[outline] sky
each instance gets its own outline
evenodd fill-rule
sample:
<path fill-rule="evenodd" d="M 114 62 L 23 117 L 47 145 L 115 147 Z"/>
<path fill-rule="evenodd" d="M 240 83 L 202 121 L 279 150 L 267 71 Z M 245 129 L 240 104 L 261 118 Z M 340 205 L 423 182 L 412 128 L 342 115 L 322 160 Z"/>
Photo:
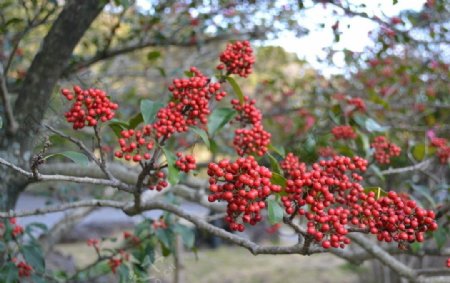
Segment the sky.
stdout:
<path fill-rule="evenodd" d="M 313 8 L 307 10 L 302 18 L 302 24 L 311 31 L 309 34 L 303 37 L 297 37 L 289 33 L 284 34 L 277 39 L 269 43 L 283 47 L 286 51 L 296 53 L 301 59 L 305 59 L 314 67 L 320 69 L 326 74 L 339 72 L 339 69 L 333 68 L 320 63 L 317 57 L 324 57 L 326 53 L 322 49 L 328 47 L 333 43 L 334 37 L 330 27 L 335 23 L 338 17 L 332 15 L 332 9 L 328 8 L 324 9 L 321 5 L 317 5 Z M 348 19 L 341 20 L 339 25 L 342 32 L 339 43 L 335 44 L 335 49 L 340 50 L 347 49 L 355 52 L 359 52 L 363 51 L 365 47 L 373 45 L 368 33 L 377 26 L 370 20 L 357 17 Z M 370 15 L 386 16 L 391 17 L 396 15 L 403 10 L 420 10 L 426 1 L 424 0 L 399 0 L 395 6 L 392 0 L 376 0 L 358 1 L 354 0 L 350 3 L 365 3 Z M 333 62 L 338 66 L 343 66 L 344 62 L 343 53 L 339 53 L 333 58 Z M 320 24 L 325 24 L 325 28 L 319 28 Z"/>
<path fill-rule="evenodd" d="M 337 53 L 333 58 L 333 62 L 338 67 L 331 67 L 322 63 L 318 59 L 326 55 L 322 48 L 331 46 L 334 40 L 334 36 L 331 30 L 331 27 L 339 17 L 340 21 L 340 30 L 342 34 L 340 38 L 340 42 L 334 45 L 335 50 L 342 50 L 347 49 L 355 52 L 359 52 L 363 51 L 365 47 L 373 45 L 368 33 L 377 26 L 370 20 L 357 17 L 351 18 L 343 18 L 333 15 L 330 6 L 326 9 L 321 5 L 317 5 L 313 8 L 305 10 L 303 15 L 299 19 L 304 27 L 310 30 L 309 34 L 302 37 L 298 37 L 288 32 L 280 35 L 278 39 L 267 41 L 263 44 L 280 46 L 289 52 L 296 53 L 300 59 L 304 59 L 314 67 L 322 71 L 324 75 L 328 75 L 341 72 L 340 67 L 344 67 L 344 59 L 342 53 Z M 354 4 L 365 4 L 369 15 L 386 16 L 391 17 L 396 15 L 403 10 L 420 10 L 426 1 L 424 0 L 398 0 L 398 3 L 394 5 L 392 0 L 349 0 Z M 150 0 L 137 0 L 137 4 L 144 9 L 150 5 Z M 290 2 L 286 0 L 280 0 L 283 2 Z M 319 27 L 324 24 L 324 28 Z"/>

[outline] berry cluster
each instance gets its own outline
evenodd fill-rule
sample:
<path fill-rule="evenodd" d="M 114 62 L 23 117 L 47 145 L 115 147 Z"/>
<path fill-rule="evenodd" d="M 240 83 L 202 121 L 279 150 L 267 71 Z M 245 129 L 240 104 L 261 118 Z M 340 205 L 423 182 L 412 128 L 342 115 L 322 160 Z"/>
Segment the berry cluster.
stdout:
<path fill-rule="evenodd" d="M 116 273 L 117 268 L 125 261 L 128 261 L 129 259 L 129 254 L 122 250 L 120 250 L 118 255 L 115 256 L 109 259 L 108 264 L 110 268 L 113 273 Z"/>
<path fill-rule="evenodd" d="M 334 136 L 336 140 L 343 139 L 341 140 L 352 139 L 356 139 L 357 136 L 352 127 L 347 125 L 342 125 L 344 126 L 337 126 L 332 129 L 332 133 Z"/>
<path fill-rule="evenodd" d="M 11 261 L 15 262 L 18 269 L 18 273 L 19 277 L 29 277 L 31 274 L 33 270 L 33 268 L 24 261 L 21 261 L 17 263 L 15 258 Z"/>
<path fill-rule="evenodd" d="M 379 164 L 389 164 L 391 160 L 390 161 L 391 157 L 395 157 L 399 156 L 401 152 L 401 148 L 393 143 L 389 142 L 387 138 L 383 136 L 376 136 L 371 146 L 371 147 L 375 149 L 374 156 L 374 157 Z"/>
<path fill-rule="evenodd" d="M 86 126 L 96 126 L 99 120 L 105 122 L 112 119 L 116 113 L 113 111 L 118 109 L 118 104 L 111 102 L 103 90 L 91 88 L 87 90 L 83 90 L 78 86 L 73 86 L 74 93 L 68 89 L 62 89 L 61 91 L 62 95 L 66 97 L 66 99 L 70 101 L 74 99 L 76 100 L 69 111 L 65 113 L 66 120 L 73 125 L 73 129 L 81 129 Z"/>
<path fill-rule="evenodd" d="M 252 73 L 252 67 L 255 61 L 255 59 L 253 55 L 253 51 L 248 41 L 238 41 L 232 44 L 228 44 L 225 51 L 221 54 L 219 58 L 222 63 L 217 66 L 217 69 L 221 70 L 226 68 L 227 74 L 235 74 L 245 78 Z"/>
<path fill-rule="evenodd" d="M 348 158 L 350 157 L 335 156 L 332 160 L 326 161 L 322 160 L 312 165 L 311 170 L 296 157 L 291 152 L 281 164 L 282 168 L 287 179 L 285 191 L 287 195 L 281 198 L 287 214 L 292 215 L 296 213 L 303 215 L 308 219 L 307 232 L 317 242 L 321 242 L 323 248 L 338 247 L 343 247 L 350 242 L 346 235 L 352 225 L 371 233 L 377 235 L 378 240 L 389 242 L 394 241 L 398 242 L 400 248 L 404 248 L 407 242 L 424 241 L 424 232 L 437 230 L 434 213 L 420 208 L 406 196 L 390 191 L 387 196 L 376 199 L 374 192 L 366 193 L 360 183 L 363 177 L 354 171 L 365 172 L 367 165 L 367 161 L 359 157 Z M 302 207 L 309 205 L 309 211 Z"/>
<path fill-rule="evenodd" d="M 24 229 L 21 225 L 17 224 L 17 219 L 15 218 L 10 218 L 9 221 L 12 226 L 12 228 L 11 232 L 14 238 L 15 237 L 16 237 L 24 233 Z"/>
<path fill-rule="evenodd" d="M 318 150 L 318 155 L 323 158 L 327 158 L 332 157 L 337 155 L 336 151 L 331 147 L 325 146 L 327 147 L 319 147 Z"/>
<path fill-rule="evenodd" d="M 280 192 L 281 187 L 277 185 L 271 184 L 270 180 L 272 173 L 268 168 L 258 165 L 257 161 L 251 156 L 247 157 L 242 157 L 233 162 L 225 159 L 217 163 L 212 163 L 208 164 L 209 186 L 211 193 L 207 199 L 211 202 L 222 200 L 228 202 L 227 209 L 227 215 L 225 219 L 229 224 L 230 229 L 236 231 L 242 231 L 245 229 L 242 223 L 238 223 L 238 219 L 241 219 L 243 223 L 247 223 L 253 225 L 262 220 L 260 211 L 266 207 L 265 199 L 272 193 Z"/>
<path fill-rule="evenodd" d="M 443 138 L 438 138 L 436 137 L 431 139 L 431 145 L 437 148 L 437 150 L 436 155 L 437 155 L 439 159 L 441 164 L 445 164 L 449 161 L 450 157 L 450 147 L 447 140 Z"/>
<path fill-rule="evenodd" d="M 175 155 L 179 158 L 178 159 L 175 164 L 177 168 L 186 173 L 187 173 L 192 170 L 195 170 L 196 168 L 196 162 L 194 157 L 190 155 L 183 156 L 181 152 L 179 152 Z"/>
<path fill-rule="evenodd" d="M 349 98 L 348 97 L 347 102 L 349 105 L 353 105 L 355 107 L 354 111 L 355 110 L 362 112 L 366 112 L 367 109 L 365 104 L 364 100 L 358 97 L 354 97 L 356 98 Z"/>
<path fill-rule="evenodd" d="M 149 176 L 148 185 L 149 183 L 149 190 L 155 190 L 160 191 L 168 186 L 168 182 L 164 180 L 166 176 L 165 173 L 161 171 L 158 171 L 153 174 L 154 175 Z"/>
<path fill-rule="evenodd" d="M 186 132 L 189 126 L 198 125 L 196 124 L 206 125 L 208 116 L 210 112 L 209 103 L 213 95 L 219 102 L 227 93 L 220 90 L 220 83 L 211 83 L 209 78 L 205 76 L 195 67 L 191 67 L 192 77 L 184 79 L 174 79 L 172 84 L 168 88 L 172 95 L 172 101 L 165 107 L 160 109 L 157 114 L 157 120 L 153 125 L 156 132 L 157 138 L 164 137 L 169 138 L 174 132 Z"/>
<path fill-rule="evenodd" d="M 305 163 L 301 163 L 297 157 L 290 153 L 281 164 L 287 180 L 285 190 L 287 194 L 281 198 L 287 214 L 293 215 L 297 213 L 300 215 L 305 215 L 308 220 L 307 229 L 307 233 L 317 242 L 322 243 L 323 248 L 338 247 L 342 247 L 351 241 L 345 236 L 348 232 L 346 227 L 351 213 L 350 209 L 344 207 L 343 204 L 354 203 L 358 200 L 357 196 L 364 191 L 362 187 L 358 182 L 363 179 L 356 171 L 365 171 L 367 166 L 367 161 L 359 157 L 352 158 L 340 156 L 335 156 L 330 160 L 322 160 L 312 165 L 311 169 L 308 169 Z M 302 207 L 309 204 L 309 211 Z"/>
<path fill-rule="evenodd" d="M 242 127 L 235 130 L 235 135 L 233 143 L 236 152 L 241 156 L 248 154 L 255 153 L 260 156 L 264 155 L 268 149 L 268 145 L 270 144 L 271 134 L 264 130 L 262 123 L 262 115 L 260 110 L 255 105 L 255 100 L 251 100 L 246 96 L 243 104 L 240 104 L 239 100 L 235 99 L 231 101 L 234 109 L 239 113 L 235 119 L 240 123 Z"/>
<path fill-rule="evenodd" d="M 151 158 L 151 154 L 147 151 L 151 151 L 154 147 L 154 140 L 150 137 L 152 132 L 152 125 L 146 125 L 140 130 L 123 130 L 121 133 L 121 137 L 119 140 L 119 144 L 122 150 L 114 152 L 117 158 L 123 158 L 128 161 L 140 162 L 142 160 L 148 160 Z"/>
<path fill-rule="evenodd" d="M 399 194 L 391 190 L 388 195 L 375 200 L 373 192 L 369 193 L 361 204 L 362 216 L 360 220 L 359 227 L 364 228 L 369 228 L 371 233 L 377 235 L 377 240 L 389 242 L 394 241 L 399 242 L 399 248 L 405 248 L 407 242 L 411 243 L 416 241 L 421 243 L 424 239 L 424 233 L 429 230 L 434 231 L 439 227 L 434 220 L 435 216 L 434 212 L 420 208 L 414 201 L 410 200 L 408 196 Z"/>

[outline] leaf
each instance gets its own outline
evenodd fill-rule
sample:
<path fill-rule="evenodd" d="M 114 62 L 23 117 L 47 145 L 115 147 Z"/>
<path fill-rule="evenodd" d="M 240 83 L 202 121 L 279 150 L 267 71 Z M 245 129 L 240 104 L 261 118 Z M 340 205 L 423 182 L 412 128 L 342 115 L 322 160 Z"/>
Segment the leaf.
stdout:
<path fill-rule="evenodd" d="M 138 113 L 138 114 L 131 118 L 128 123 L 128 129 L 135 129 L 138 125 L 144 121 L 143 118 L 142 113 Z"/>
<path fill-rule="evenodd" d="M 269 199 L 268 202 L 268 215 L 269 223 L 272 225 L 276 224 L 281 222 L 283 218 L 283 210 L 282 208 L 277 201 L 273 199 Z"/>
<path fill-rule="evenodd" d="M 171 250 L 172 246 L 173 234 L 172 236 L 168 229 L 157 229 L 155 233 L 158 239 L 164 247 L 170 250 Z"/>
<path fill-rule="evenodd" d="M 162 148 L 167 161 L 168 167 L 168 179 L 170 184 L 173 185 L 177 184 L 179 180 L 180 175 L 179 170 L 175 167 L 176 158 L 175 154 L 171 151 L 170 151 L 163 147 L 164 148 Z"/>
<path fill-rule="evenodd" d="M 121 131 L 127 129 L 128 129 L 128 123 L 121 121 L 117 119 L 113 119 L 108 125 L 113 131 L 115 135 L 119 138 L 121 138 Z"/>
<path fill-rule="evenodd" d="M 87 166 L 89 163 L 89 159 L 83 154 L 78 152 L 72 151 L 66 151 L 59 153 L 51 154 L 45 157 L 45 159 L 56 156 L 63 156 L 70 159 L 74 162 L 80 165 Z"/>
<path fill-rule="evenodd" d="M 364 188 L 364 192 L 367 193 L 374 192 L 375 194 L 375 199 L 379 199 L 379 198 L 387 195 L 387 192 L 385 191 L 380 187 L 366 187 L 368 188 Z"/>
<path fill-rule="evenodd" d="M 272 172 L 271 183 L 273 184 L 282 186 L 283 188 L 286 187 L 286 179 L 281 175 L 275 172 Z"/>
<path fill-rule="evenodd" d="M 2 280 L 2 282 L 9 283 L 14 283 L 19 282 L 18 268 L 17 267 L 13 262 L 7 262 L 1 267 L 0 272 L 0 277 Z"/>
<path fill-rule="evenodd" d="M 209 117 L 208 122 L 208 131 L 210 136 L 212 137 L 218 131 L 225 126 L 228 122 L 232 120 L 237 113 L 236 111 L 230 108 L 216 108 Z"/>
<path fill-rule="evenodd" d="M 181 237 L 186 248 L 191 249 L 194 247 L 195 241 L 195 235 L 194 230 L 186 226 L 179 224 L 175 226 L 174 230 L 177 234 L 181 235 Z"/>
<path fill-rule="evenodd" d="M 433 233 L 433 237 L 435 241 L 438 248 L 439 249 L 440 249 L 444 246 L 447 241 L 447 233 L 445 227 L 439 227 L 438 230 L 434 231 Z"/>
<path fill-rule="evenodd" d="M 0 117 L 0 130 L 3 126 L 3 120 L 1 116 Z"/>
<path fill-rule="evenodd" d="M 28 244 L 30 245 L 23 245 L 21 249 L 21 252 L 25 258 L 26 262 L 32 266 L 36 271 L 40 272 L 44 272 L 45 270 L 45 262 L 43 257 L 43 253 L 41 249 L 38 245 L 34 245 Z"/>
<path fill-rule="evenodd" d="M 232 87 L 239 100 L 240 104 L 243 104 L 244 102 L 244 96 L 240 87 L 235 80 L 231 77 L 226 77 L 226 79 Z"/>
<path fill-rule="evenodd" d="M 382 180 L 383 181 L 385 181 L 385 177 L 381 172 L 380 168 L 377 165 L 373 164 L 369 166 L 369 170 L 372 170 L 376 176 Z"/>
<path fill-rule="evenodd" d="M 130 272 L 129 268 L 126 264 L 122 264 L 118 267 L 117 271 L 119 275 L 119 282 L 122 283 L 128 283 L 130 279 Z"/>
<path fill-rule="evenodd" d="M 160 56 L 161 58 L 161 52 L 157 51 L 150 51 L 147 55 L 147 60 L 152 61 L 158 59 Z"/>
<path fill-rule="evenodd" d="M 273 144 L 269 144 L 268 149 L 275 152 L 280 155 L 280 156 L 284 158 L 286 154 L 284 147 L 280 146 L 274 146 Z"/>
<path fill-rule="evenodd" d="M 210 148 L 210 141 L 207 132 L 204 131 L 204 130 L 197 127 L 191 127 L 191 128 L 203 141 L 208 148 Z"/>
<path fill-rule="evenodd" d="M 425 187 L 427 186 L 414 184 L 411 183 L 411 187 L 413 190 L 421 195 L 426 198 L 429 203 L 430 203 L 431 207 L 436 207 L 436 203 L 430 192 L 429 188 Z"/>
<path fill-rule="evenodd" d="M 145 124 L 150 124 L 154 122 L 155 121 L 157 112 L 165 105 L 161 102 L 155 102 L 151 100 L 147 99 L 141 101 L 140 108 L 144 123 Z"/>
<path fill-rule="evenodd" d="M 269 153 L 267 153 L 267 155 L 270 161 L 271 165 L 271 167 L 272 171 L 276 173 L 281 175 L 282 171 L 278 161 L 274 156 Z"/>
<path fill-rule="evenodd" d="M 374 120 L 370 118 L 368 118 L 365 122 L 365 126 L 368 131 L 371 132 L 384 132 L 390 128 L 386 126 L 382 126 L 379 124 Z"/>

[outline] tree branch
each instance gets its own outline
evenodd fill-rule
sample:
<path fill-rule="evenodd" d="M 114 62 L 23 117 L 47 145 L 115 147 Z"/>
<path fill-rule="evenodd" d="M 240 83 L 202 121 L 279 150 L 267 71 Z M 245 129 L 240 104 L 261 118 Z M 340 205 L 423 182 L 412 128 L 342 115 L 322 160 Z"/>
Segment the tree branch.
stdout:
<path fill-rule="evenodd" d="M 423 161 L 412 166 L 397 168 L 389 169 L 381 171 L 381 174 L 385 175 L 398 174 L 405 173 L 413 171 L 422 170 L 426 168 L 431 164 L 432 160 L 433 159 L 427 159 Z"/>
<path fill-rule="evenodd" d="M 85 207 L 104 207 L 123 208 L 125 205 L 125 203 L 111 200 L 84 200 L 52 206 L 40 208 L 32 210 L 22 211 L 18 211 L 0 212 L 0 218 L 4 218 L 21 217 L 35 215 L 45 214 L 63 211 L 76 208 Z"/>

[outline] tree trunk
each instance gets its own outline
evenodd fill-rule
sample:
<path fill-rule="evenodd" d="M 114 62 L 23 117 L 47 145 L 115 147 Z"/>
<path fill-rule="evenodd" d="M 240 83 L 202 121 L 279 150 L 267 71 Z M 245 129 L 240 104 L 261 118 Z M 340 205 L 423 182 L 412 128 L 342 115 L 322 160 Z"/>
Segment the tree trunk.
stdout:
<path fill-rule="evenodd" d="M 71 57 L 74 49 L 85 32 L 102 10 L 107 1 L 95 0 L 68 0 L 66 4 L 44 39 L 39 50 L 33 60 L 19 92 L 14 109 L 15 117 L 20 127 L 15 136 L 7 136 L 4 131 L 0 132 L 0 157 L 24 168 L 29 168 L 29 161 L 32 156 L 34 147 L 37 142 L 38 134 L 54 88 Z M 30 181 L 2 167 L 0 174 L 0 181 L 1 199 L 0 210 L 6 210 L 13 209 L 21 192 L 23 192 Z"/>

